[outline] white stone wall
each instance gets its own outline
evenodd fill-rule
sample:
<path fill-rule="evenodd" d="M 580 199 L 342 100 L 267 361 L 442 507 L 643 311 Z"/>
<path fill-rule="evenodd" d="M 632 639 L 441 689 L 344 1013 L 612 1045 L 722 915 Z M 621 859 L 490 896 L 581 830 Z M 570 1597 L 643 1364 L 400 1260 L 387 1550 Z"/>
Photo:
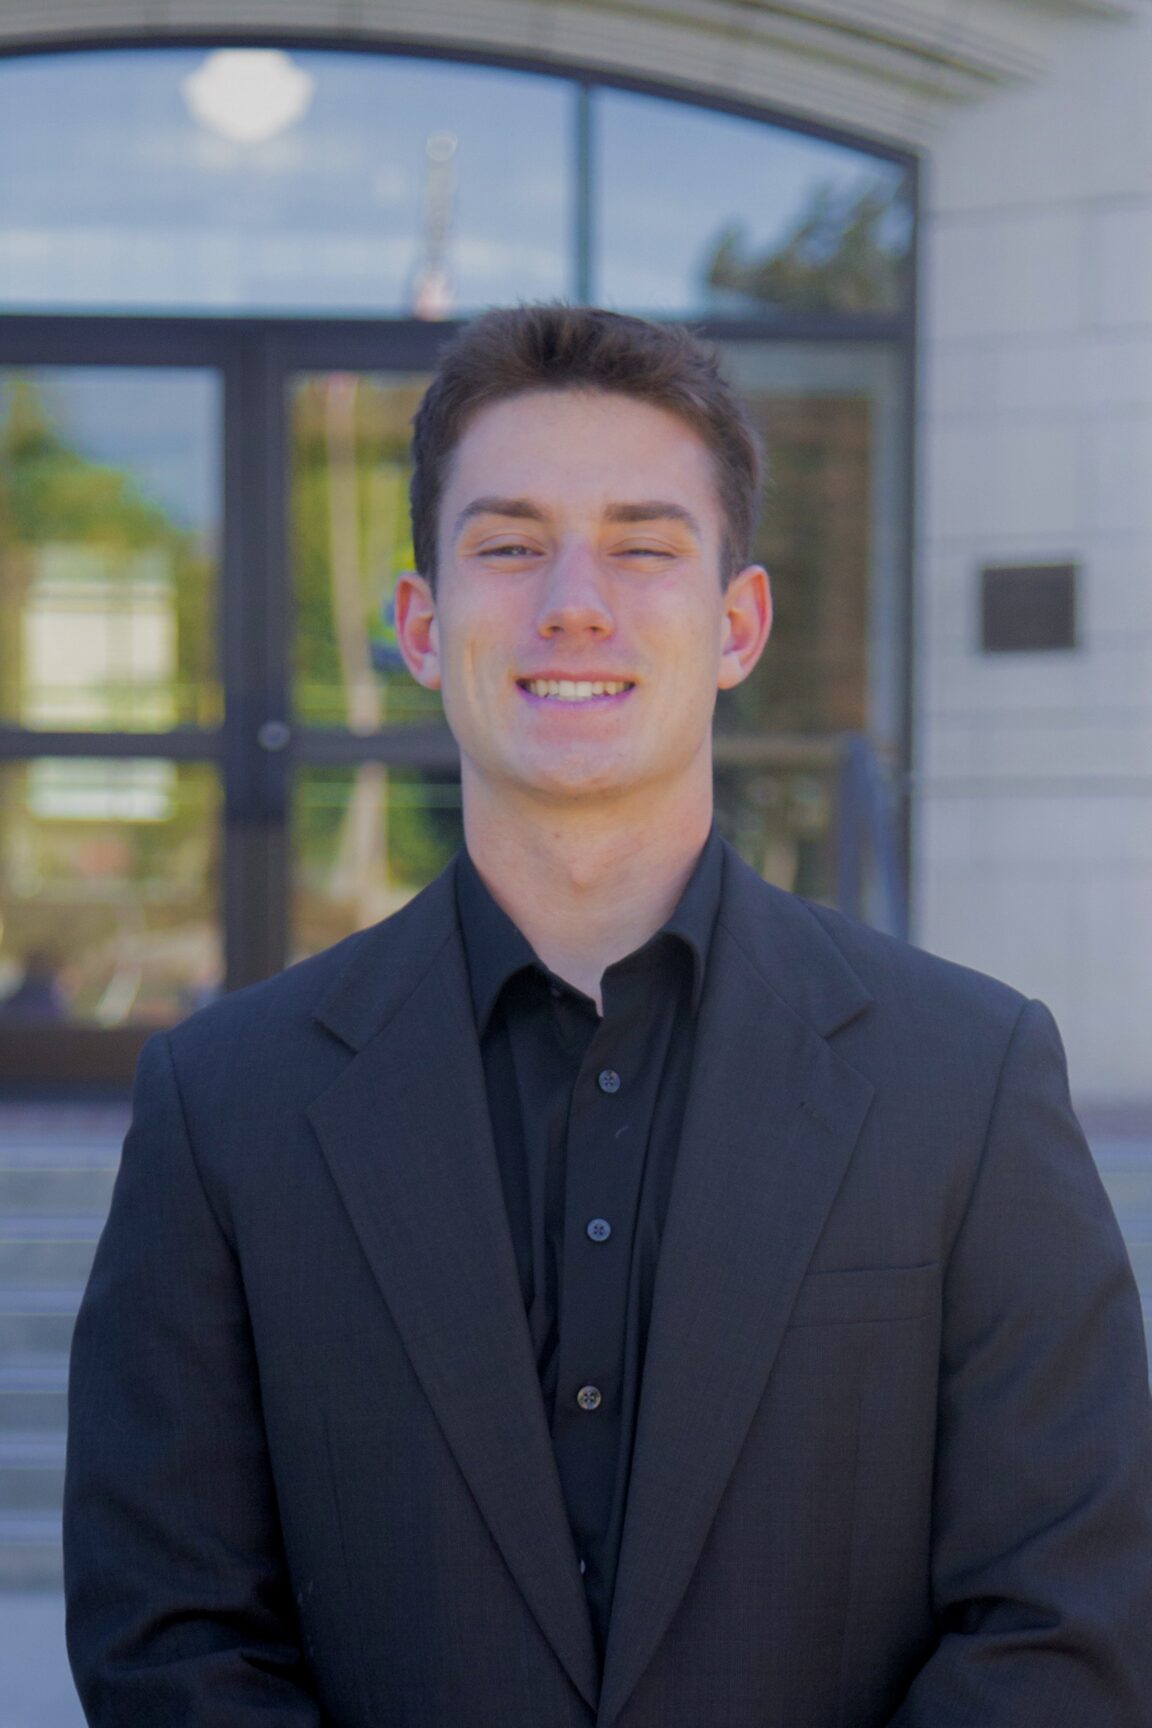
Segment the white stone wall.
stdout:
<path fill-rule="evenodd" d="M 1064 1030 L 1075 1090 L 1082 1096 L 1152 1097 L 1152 8 L 1127 19 L 1068 22 L 1048 48 L 1050 66 L 1042 76 L 958 111 L 937 134 L 926 165 L 924 202 L 915 929 L 923 946 L 996 974 L 1050 1003 Z M 983 655 L 978 648 L 980 565 L 1050 561 L 1080 565 L 1081 647 L 1073 653 Z"/>

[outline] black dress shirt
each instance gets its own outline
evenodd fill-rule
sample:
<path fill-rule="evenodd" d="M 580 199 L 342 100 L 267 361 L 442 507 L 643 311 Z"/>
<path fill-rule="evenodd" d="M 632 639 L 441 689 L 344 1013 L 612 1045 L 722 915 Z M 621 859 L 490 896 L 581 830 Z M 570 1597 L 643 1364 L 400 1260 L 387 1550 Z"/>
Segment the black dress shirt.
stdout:
<path fill-rule="evenodd" d="M 603 973 L 601 1018 L 592 999 L 550 971 L 487 890 L 466 852 L 458 860 L 457 898 L 499 1167 L 528 1321 L 562 1486 L 602 1658 L 621 1540 L 658 1252 L 669 1198 L 690 1073 L 695 1027 L 721 886 L 723 846 L 713 829 L 673 915 L 649 941 Z"/>

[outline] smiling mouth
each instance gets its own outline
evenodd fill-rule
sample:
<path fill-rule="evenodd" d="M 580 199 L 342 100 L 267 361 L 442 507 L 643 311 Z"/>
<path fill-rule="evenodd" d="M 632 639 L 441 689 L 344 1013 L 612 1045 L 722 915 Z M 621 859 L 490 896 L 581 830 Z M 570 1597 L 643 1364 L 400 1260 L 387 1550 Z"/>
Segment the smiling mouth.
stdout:
<path fill-rule="evenodd" d="M 597 698 L 621 696 L 634 688 L 633 682 L 624 680 L 586 680 L 522 679 L 517 681 L 519 688 L 534 697 L 569 703 L 585 702 Z"/>

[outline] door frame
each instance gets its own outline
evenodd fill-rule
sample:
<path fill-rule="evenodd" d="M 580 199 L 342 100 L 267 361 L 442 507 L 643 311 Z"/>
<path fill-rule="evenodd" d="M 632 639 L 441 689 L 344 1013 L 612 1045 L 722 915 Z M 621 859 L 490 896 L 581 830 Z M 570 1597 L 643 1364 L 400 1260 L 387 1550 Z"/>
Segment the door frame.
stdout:
<path fill-rule="evenodd" d="M 290 679 L 292 604 L 288 538 L 289 470 L 288 382 L 295 372 L 318 370 L 426 371 L 456 324 L 161 316 L 13 315 L 0 320 L 0 367 L 189 368 L 214 370 L 222 381 L 220 544 L 215 644 L 225 719 L 217 729 L 178 727 L 159 733 L 50 730 L 0 725 L 0 763 L 49 756 L 200 762 L 216 768 L 222 795 L 220 910 L 227 991 L 258 981 L 283 967 L 289 954 L 290 842 L 288 819 L 293 763 L 373 759 L 444 765 L 444 736 L 421 729 L 410 738 L 355 739 L 336 732 L 291 733 Z M 67 1089 L 123 1091 L 150 1027 L 0 1027 L 0 1092 Z"/>
<path fill-rule="evenodd" d="M 295 374 L 321 372 L 428 372 L 442 346 L 461 326 L 455 321 L 28 314 L 0 319 L 0 367 L 208 368 L 221 377 L 221 544 L 216 631 L 224 720 L 217 730 L 182 727 L 159 733 L 51 731 L 0 725 L 0 763 L 40 756 L 162 759 L 210 764 L 220 776 L 223 816 L 220 910 L 227 991 L 256 982 L 284 967 L 290 952 L 291 841 L 289 820 L 293 766 L 376 761 L 441 771 L 455 760 L 452 740 L 443 726 L 400 727 L 369 738 L 336 729 L 294 728 L 291 707 L 292 607 L 289 517 L 291 471 L 289 383 Z M 124 1092 L 150 1028 L 30 1027 L 0 1028 L 0 1093 Z M 738 341 L 883 343 L 904 353 L 908 392 L 900 435 L 908 461 L 903 659 L 911 671 L 912 323 L 906 315 L 835 318 L 794 316 L 774 321 L 696 321 L 692 328 L 717 344 Z M 910 748 L 912 679 L 908 677 L 904 762 Z"/>

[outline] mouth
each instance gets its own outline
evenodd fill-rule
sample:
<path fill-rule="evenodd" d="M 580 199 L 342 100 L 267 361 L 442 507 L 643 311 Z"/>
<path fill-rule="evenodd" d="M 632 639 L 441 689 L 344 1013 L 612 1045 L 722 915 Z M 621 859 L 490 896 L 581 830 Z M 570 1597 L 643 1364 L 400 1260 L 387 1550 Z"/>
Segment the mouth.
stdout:
<path fill-rule="evenodd" d="M 635 687 L 634 681 L 625 680 L 583 680 L 543 678 L 529 679 L 517 679 L 517 686 L 525 695 L 537 701 L 572 704 L 618 700 L 628 695 Z"/>

